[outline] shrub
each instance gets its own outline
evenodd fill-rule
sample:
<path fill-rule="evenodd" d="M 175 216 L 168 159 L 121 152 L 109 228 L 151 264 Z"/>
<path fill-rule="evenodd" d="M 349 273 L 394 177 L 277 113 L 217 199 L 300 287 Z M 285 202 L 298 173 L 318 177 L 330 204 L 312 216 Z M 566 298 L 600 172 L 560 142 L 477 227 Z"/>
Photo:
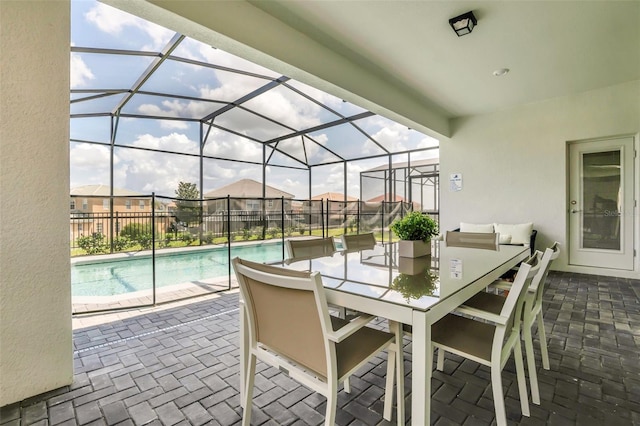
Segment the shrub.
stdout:
<path fill-rule="evenodd" d="M 130 239 L 126 236 L 120 236 L 122 237 L 118 237 L 113 240 L 113 247 L 114 251 L 123 251 L 130 247 L 131 243 Z"/>
<path fill-rule="evenodd" d="M 122 237 L 128 237 L 130 240 L 139 241 L 139 236 L 146 234 L 151 234 L 152 231 L 151 224 L 147 223 L 146 224 L 140 223 L 132 223 L 125 225 L 122 229 L 119 234 Z"/>
<path fill-rule="evenodd" d="M 253 235 L 253 232 L 251 228 L 246 227 L 242 229 L 242 236 L 244 240 L 250 240 Z"/>
<path fill-rule="evenodd" d="M 82 236 L 77 239 L 77 243 L 79 247 L 83 249 L 87 254 L 96 254 L 105 253 L 109 251 L 109 246 L 104 235 L 100 233 L 94 233 L 89 236 Z"/>
<path fill-rule="evenodd" d="M 193 242 L 194 238 L 189 232 L 183 232 L 180 238 L 181 240 L 182 241 L 186 243 L 186 245 L 190 245 Z"/>
<path fill-rule="evenodd" d="M 140 245 L 142 249 L 150 249 L 152 246 L 153 238 L 152 234 L 148 233 L 146 234 L 142 234 L 137 237 L 137 241 Z"/>
<path fill-rule="evenodd" d="M 270 228 L 267 230 L 267 234 L 268 234 L 270 238 L 277 238 L 280 233 L 281 233 L 281 230 L 278 226 Z"/>

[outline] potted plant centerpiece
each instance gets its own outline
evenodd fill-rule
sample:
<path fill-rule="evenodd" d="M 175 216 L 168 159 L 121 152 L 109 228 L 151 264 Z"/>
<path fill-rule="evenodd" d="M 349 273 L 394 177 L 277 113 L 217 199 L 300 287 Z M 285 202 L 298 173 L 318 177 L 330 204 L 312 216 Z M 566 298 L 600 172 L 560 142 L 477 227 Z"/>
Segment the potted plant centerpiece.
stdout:
<path fill-rule="evenodd" d="M 399 255 L 402 257 L 409 257 L 414 258 L 429 255 L 431 251 L 431 246 L 430 242 L 432 238 L 438 235 L 438 225 L 436 221 L 427 215 L 419 211 L 414 211 L 395 221 L 389 227 L 401 241 L 399 241 Z"/>

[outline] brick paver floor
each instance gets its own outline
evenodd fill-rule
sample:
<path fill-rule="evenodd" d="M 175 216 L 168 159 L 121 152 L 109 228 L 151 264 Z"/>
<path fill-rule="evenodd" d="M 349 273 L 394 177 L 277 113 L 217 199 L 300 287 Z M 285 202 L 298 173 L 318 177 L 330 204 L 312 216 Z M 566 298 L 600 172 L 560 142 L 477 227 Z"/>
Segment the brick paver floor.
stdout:
<path fill-rule="evenodd" d="M 234 425 L 240 423 L 238 357 L 238 293 L 233 291 L 173 307 L 147 311 L 127 318 L 122 315 L 103 323 L 93 317 L 91 325 L 76 321 L 81 327 L 74 330 L 74 384 L 0 409 L 0 425 Z M 551 371 L 542 370 L 537 350 L 538 375 L 541 391 L 541 406 L 531 405 L 531 417 L 521 417 L 513 361 L 508 362 L 503 373 L 508 422 L 515 425 L 640 425 L 640 281 L 598 276 L 552 272 L 549 277 L 544 309 L 551 364 Z M 495 423 L 489 369 L 448 354 L 444 372 L 433 372 L 432 423 L 438 425 L 487 425 Z M 323 423 L 326 399 L 299 385 L 277 370 L 258 364 L 252 423 L 256 425 L 318 425 Z M 386 356 L 382 356 L 352 377 L 352 393 L 339 393 L 337 425 L 371 425 L 386 424 L 382 417 Z M 411 368 L 411 341 L 407 338 L 405 344 L 407 407 L 410 415 Z M 375 326 L 386 327 L 385 321 L 379 320 Z"/>

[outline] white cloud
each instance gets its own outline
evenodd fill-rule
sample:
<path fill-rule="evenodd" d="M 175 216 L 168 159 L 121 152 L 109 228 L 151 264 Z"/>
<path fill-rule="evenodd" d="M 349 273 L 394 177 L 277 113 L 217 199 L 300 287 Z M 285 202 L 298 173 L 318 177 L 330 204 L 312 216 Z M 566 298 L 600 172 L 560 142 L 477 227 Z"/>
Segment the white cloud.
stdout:
<path fill-rule="evenodd" d="M 71 53 L 70 60 L 70 85 L 72 89 L 84 86 L 88 84 L 90 80 L 94 80 L 95 76 L 80 56 L 74 53 Z"/>
<path fill-rule="evenodd" d="M 148 43 L 141 47 L 142 50 L 159 50 L 164 47 L 174 32 L 155 24 L 115 8 L 102 3 L 97 3 L 96 6 L 89 10 L 85 15 L 86 20 L 91 23 L 95 24 L 98 29 L 108 34 L 116 36 L 120 36 L 127 27 L 139 29 L 149 37 Z"/>
<path fill-rule="evenodd" d="M 259 144 L 230 133 L 221 130 L 216 128 L 212 128 L 208 136 L 204 149 L 204 155 L 234 159 L 239 159 L 256 162 L 262 162 L 262 148 Z"/>
<path fill-rule="evenodd" d="M 163 129 L 170 129 L 168 130 L 175 129 L 183 130 L 189 128 L 189 126 L 186 121 L 172 120 L 159 120 L 160 127 Z"/>
<path fill-rule="evenodd" d="M 81 186 L 95 184 L 109 185 L 110 179 L 109 173 L 110 163 L 110 148 L 107 146 L 94 144 L 80 143 L 72 143 L 70 151 L 70 188 Z M 114 163 L 118 164 L 119 158 L 114 155 Z"/>
<path fill-rule="evenodd" d="M 194 101 L 182 102 L 176 99 L 171 101 L 167 100 L 162 101 L 160 105 L 152 104 L 142 104 L 137 109 L 140 114 L 147 115 L 167 117 L 202 118 L 215 110 L 217 106 L 211 103 Z"/>
<path fill-rule="evenodd" d="M 138 147 L 142 147 L 160 150 L 164 150 L 189 153 L 198 153 L 198 142 L 189 139 L 186 135 L 178 133 L 173 133 L 160 137 L 156 137 L 149 134 L 145 134 L 139 135 L 132 145 Z"/>

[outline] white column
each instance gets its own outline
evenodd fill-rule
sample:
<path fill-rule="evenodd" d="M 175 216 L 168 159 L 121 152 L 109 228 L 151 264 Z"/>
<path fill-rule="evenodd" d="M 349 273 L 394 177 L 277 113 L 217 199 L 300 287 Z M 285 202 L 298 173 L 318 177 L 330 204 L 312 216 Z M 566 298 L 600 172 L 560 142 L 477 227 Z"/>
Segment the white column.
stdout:
<path fill-rule="evenodd" d="M 4 1 L 0 2 L 0 142 L 0 407 L 72 383 L 73 376 L 69 242 L 69 84 L 70 6 L 69 0 L 53 1 Z"/>

